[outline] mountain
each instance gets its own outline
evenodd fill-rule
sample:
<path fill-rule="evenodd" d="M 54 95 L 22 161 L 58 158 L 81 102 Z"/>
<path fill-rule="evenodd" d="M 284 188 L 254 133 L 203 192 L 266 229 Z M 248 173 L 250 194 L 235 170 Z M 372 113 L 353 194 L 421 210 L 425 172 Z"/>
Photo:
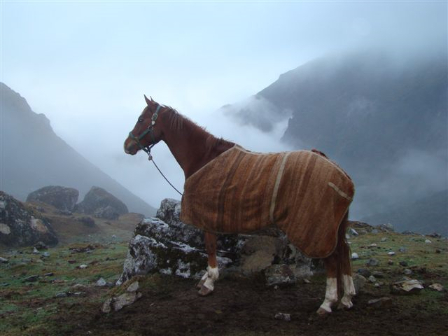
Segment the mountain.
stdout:
<path fill-rule="evenodd" d="M 428 200 L 436 194 L 443 198 L 445 207 L 448 202 L 444 191 L 448 189 L 447 70 L 446 52 L 436 55 L 414 56 L 403 54 L 399 56 L 376 51 L 365 51 L 322 57 L 281 75 L 278 80 L 252 97 L 250 104 L 239 108 L 225 107 L 225 111 L 244 124 L 250 124 L 264 131 L 269 131 L 276 122 L 288 119 L 288 125 L 282 139 L 297 149 L 318 148 L 341 165 L 354 179 L 357 191 L 352 209 L 352 217 L 360 218 L 383 214 L 392 214 L 395 209 L 408 209 L 406 216 L 391 215 L 391 222 L 401 228 L 426 231 L 439 226 L 428 221 L 425 228 L 410 221 L 413 213 L 420 210 L 411 206 L 420 200 Z M 433 208 L 435 214 L 448 225 L 446 214 L 440 207 L 440 202 L 426 202 L 427 206 Z"/>
<path fill-rule="evenodd" d="M 0 190 L 7 192 L 23 202 L 29 193 L 47 185 L 58 185 L 75 188 L 80 191 L 80 196 L 85 195 L 92 186 L 97 186 L 105 189 L 125 203 L 130 211 L 151 216 L 155 214 L 155 209 L 133 194 L 78 153 L 54 132 L 49 121 L 44 114 L 36 114 L 30 107 L 25 99 L 4 84 L 0 82 L 1 102 L 1 126 L 0 149 L 1 153 L 0 172 Z"/>
<path fill-rule="evenodd" d="M 448 238 L 448 190 L 444 190 L 409 204 L 396 208 L 384 213 L 378 214 L 368 217 L 362 218 L 362 221 L 374 224 L 395 222 L 394 228 L 398 231 L 402 231 L 406 230 L 410 227 L 417 232 L 424 232 L 428 233 L 428 223 L 431 223 L 431 229 L 436 232 Z"/>

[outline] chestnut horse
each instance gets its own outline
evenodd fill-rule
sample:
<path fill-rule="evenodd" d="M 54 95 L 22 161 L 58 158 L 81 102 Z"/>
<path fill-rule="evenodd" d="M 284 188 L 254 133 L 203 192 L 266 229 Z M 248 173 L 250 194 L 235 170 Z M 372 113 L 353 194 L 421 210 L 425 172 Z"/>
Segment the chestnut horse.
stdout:
<path fill-rule="evenodd" d="M 235 147 L 234 143 L 215 137 L 170 107 L 161 105 L 145 96 L 146 106 L 139 117 L 137 123 L 125 141 L 124 146 L 125 153 L 135 155 L 139 150 L 143 150 L 149 154 L 152 147 L 160 141 L 164 141 L 183 170 L 187 180 L 213 160 L 225 153 Z M 326 314 L 332 311 L 331 307 L 338 301 L 338 297 L 343 293 L 339 308 L 351 308 L 353 305 L 351 299 L 356 294 L 352 278 L 349 254 L 349 248 L 345 239 L 345 234 L 348 223 L 348 204 L 338 221 L 333 239 L 334 243 L 326 255 L 317 256 L 323 259 L 327 275 L 325 299 L 317 311 L 320 314 Z M 219 274 L 216 256 L 216 232 L 224 233 L 235 232 L 235 228 L 228 230 L 221 225 L 219 230 L 207 230 L 207 227 L 202 226 L 205 232 L 205 243 L 208 256 L 208 267 L 205 274 L 198 285 L 200 295 L 209 295 L 214 289 L 214 283 L 218 278 Z M 340 190 L 332 183 L 327 183 L 338 193 L 351 201 L 344 192 Z M 321 230 L 313 236 L 308 234 L 307 238 L 323 236 L 326 230 Z M 285 232 L 292 241 L 288 231 L 279 225 L 278 227 Z M 312 154 L 321 158 L 322 153 L 315 151 L 318 155 Z M 314 238 L 310 245 L 315 244 L 318 239 Z M 295 223 L 287 228 L 299 225 L 301 223 Z M 252 208 L 251 212 L 262 210 Z M 319 196 L 323 192 L 319 190 Z"/>

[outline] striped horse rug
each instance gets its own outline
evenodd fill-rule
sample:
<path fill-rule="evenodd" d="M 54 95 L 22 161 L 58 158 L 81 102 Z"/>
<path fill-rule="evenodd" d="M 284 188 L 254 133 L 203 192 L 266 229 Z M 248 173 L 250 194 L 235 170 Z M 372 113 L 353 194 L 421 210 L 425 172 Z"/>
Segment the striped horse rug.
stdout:
<path fill-rule="evenodd" d="M 354 185 L 350 178 L 341 168 L 321 154 L 311 151 L 300 151 L 264 154 L 249 152 L 236 144 L 203 167 L 185 181 L 181 207 L 181 220 L 185 223 L 193 225 L 207 231 L 217 233 L 246 233 L 259 230 L 267 226 L 274 225 L 286 233 L 289 240 L 305 254 L 313 258 L 324 258 L 330 255 L 336 247 L 338 228 L 345 215 L 354 196 Z"/>

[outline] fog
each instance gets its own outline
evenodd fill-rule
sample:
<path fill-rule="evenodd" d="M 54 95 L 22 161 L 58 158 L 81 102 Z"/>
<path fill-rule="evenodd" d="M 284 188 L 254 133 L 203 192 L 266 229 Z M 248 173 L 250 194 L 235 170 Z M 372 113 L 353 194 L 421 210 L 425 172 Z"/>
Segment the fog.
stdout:
<path fill-rule="evenodd" d="M 381 48 L 395 55 L 431 53 L 446 47 L 447 23 L 447 4 L 439 2 L 375 2 L 265 3 L 261 2 L 227 3 L 158 3 L 146 2 L 120 3 L 96 1 L 79 3 L 32 2 L 4 2 L 1 7 L 2 37 L 1 81 L 25 97 L 35 112 L 45 114 L 50 120 L 55 132 L 84 156 L 134 193 L 155 207 L 166 197 L 179 198 L 176 192 L 169 187 L 142 152 L 133 157 L 123 154 L 123 143 L 144 106 L 143 94 L 149 95 L 162 104 L 170 105 L 215 135 L 238 143 L 250 150 L 266 152 L 292 149 L 280 141 L 287 125 L 288 111 L 279 119 L 272 118 L 271 107 L 251 97 L 277 79 L 279 75 L 323 55 L 361 48 Z M 183 189 L 183 173 L 163 143 L 153 149 L 154 160 L 177 188 Z M 263 132 L 251 126 L 238 123 L 222 106 L 229 104 L 239 107 L 250 101 L 253 114 L 260 110 L 260 121 L 265 126 Z M 411 153 L 401 162 L 404 173 L 418 176 L 422 153 Z M 437 162 L 433 165 L 438 172 L 442 166 Z"/>

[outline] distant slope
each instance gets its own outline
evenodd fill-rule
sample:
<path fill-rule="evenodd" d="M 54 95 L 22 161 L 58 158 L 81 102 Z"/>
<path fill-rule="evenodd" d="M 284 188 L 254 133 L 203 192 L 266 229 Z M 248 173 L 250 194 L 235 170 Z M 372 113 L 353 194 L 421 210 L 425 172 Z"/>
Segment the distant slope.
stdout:
<path fill-rule="evenodd" d="M 446 52 L 439 55 L 412 56 L 404 54 L 399 57 L 375 51 L 368 51 L 320 58 L 281 75 L 278 80 L 254 96 L 252 106 L 233 108 L 226 106 L 224 111 L 235 116 L 242 122 L 266 131 L 272 123 L 289 118 L 289 123 L 282 139 L 298 149 L 317 148 L 339 163 L 354 179 L 357 189 L 352 213 L 357 219 L 379 213 L 392 214 L 394 208 L 409 205 L 408 210 L 412 212 L 411 204 L 448 188 L 448 149 L 447 76 L 448 70 Z M 409 230 L 418 230 L 406 217 L 395 216 L 392 224 L 406 225 Z M 427 225 L 429 231 L 434 224 L 429 222 L 419 226 L 420 232 L 426 232 L 422 225 Z M 432 207 L 435 203 L 428 202 L 427 206 Z M 445 213 L 439 213 L 440 219 Z"/>
<path fill-rule="evenodd" d="M 37 114 L 33 112 L 25 99 L 4 84 L 0 82 L 1 96 L 1 128 L 0 149 L 1 153 L 0 172 L 0 189 L 23 201 L 24 201 L 29 193 L 44 186 L 57 185 L 76 188 L 80 191 L 80 196 L 86 194 L 92 186 L 102 187 L 123 201 L 128 207 L 130 211 L 144 214 L 150 216 L 155 214 L 155 209 L 133 194 L 82 156 L 55 134 L 48 119 L 42 114 Z"/>
<path fill-rule="evenodd" d="M 431 228 L 433 231 L 442 235 L 448 238 L 448 190 L 445 190 L 405 206 L 398 207 L 388 212 L 374 215 L 360 219 L 363 221 L 373 224 L 394 223 L 394 227 L 397 232 L 403 231 L 411 228 L 417 232 L 423 232 L 428 233 L 427 223 L 432 223 Z"/>

